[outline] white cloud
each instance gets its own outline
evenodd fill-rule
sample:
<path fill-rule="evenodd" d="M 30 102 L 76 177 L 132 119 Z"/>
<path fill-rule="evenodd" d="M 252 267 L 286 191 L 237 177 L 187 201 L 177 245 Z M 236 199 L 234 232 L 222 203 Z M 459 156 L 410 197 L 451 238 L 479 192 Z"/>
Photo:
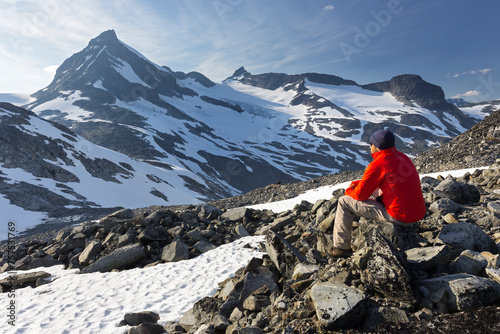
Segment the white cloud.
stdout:
<path fill-rule="evenodd" d="M 450 76 L 453 78 L 456 78 L 465 75 L 473 75 L 480 74 L 485 75 L 490 72 L 494 70 L 496 68 L 489 68 L 485 69 L 471 70 L 460 73 L 456 73 Z"/>
<path fill-rule="evenodd" d="M 325 11 L 329 11 L 334 10 L 335 7 L 332 5 L 328 5 L 324 6 L 322 10 Z"/>
<path fill-rule="evenodd" d="M 452 98 L 462 98 L 474 96 L 478 96 L 482 93 L 476 90 L 470 90 L 472 91 L 467 91 L 467 92 L 462 94 L 458 94 Z"/>

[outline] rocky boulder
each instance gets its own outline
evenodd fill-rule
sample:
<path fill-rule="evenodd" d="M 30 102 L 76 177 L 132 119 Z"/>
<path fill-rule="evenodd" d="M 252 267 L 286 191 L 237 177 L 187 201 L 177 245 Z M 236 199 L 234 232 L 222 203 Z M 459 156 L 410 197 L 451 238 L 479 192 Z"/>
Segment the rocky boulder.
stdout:
<path fill-rule="evenodd" d="M 143 259 L 147 256 L 143 246 L 139 243 L 127 246 L 118 249 L 112 253 L 98 260 L 89 266 L 84 268 L 81 273 L 103 272 L 107 272 L 116 269 L 122 268 L 133 264 Z"/>
<path fill-rule="evenodd" d="M 495 243 L 489 235 L 487 234 L 477 225 L 466 222 L 459 222 L 457 223 L 449 224 L 443 227 L 437 239 L 444 244 L 456 249 L 467 249 L 480 252 L 485 251 L 489 251 L 495 253 L 498 251 Z"/>
<path fill-rule="evenodd" d="M 436 308 L 444 313 L 467 310 L 498 301 L 500 298 L 500 284 L 486 278 L 465 274 L 453 274 L 425 280 L 421 282 L 420 289 L 423 295 L 437 305 Z"/>
<path fill-rule="evenodd" d="M 317 317 L 322 327 L 328 330 L 335 330 L 355 327 L 359 324 L 365 313 L 368 305 L 366 296 L 361 290 L 339 283 L 335 283 L 326 282 L 314 285 L 309 291 L 309 295 L 316 311 Z"/>
<path fill-rule="evenodd" d="M 361 280 L 365 286 L 376 291 L 386 297 L 411 305 L 415 303 L 416 299 L 412 287 L 411 279 L 406 268 L 406 261 L 403 256 L 386 238 L 376 231 L 374 231 L 370 242 L 372 250 L 366 262 L 366 268 L 362 271 Z"/>

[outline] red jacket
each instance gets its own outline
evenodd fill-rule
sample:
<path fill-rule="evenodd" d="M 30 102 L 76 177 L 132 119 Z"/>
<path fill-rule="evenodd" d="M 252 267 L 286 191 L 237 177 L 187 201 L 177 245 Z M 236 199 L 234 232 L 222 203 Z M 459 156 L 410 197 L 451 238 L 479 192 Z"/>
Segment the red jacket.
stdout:
<path fill-rule="evenodd" d="M 418 173 L 411 160 L 404 154 L 392 147 L 372 154 L 373 160 L 367 167 L 361 180 L 353 181 L 345 193 L 355 199 L 362 201 L 367 200 L 378 187 L 383 192 L 382 201 L 388 213 L 393 217 L 399 221 L 407 223 L 415 222 L 422 219 L 426 212 L 426 208 L 421 189 L 420 180 Z"/>

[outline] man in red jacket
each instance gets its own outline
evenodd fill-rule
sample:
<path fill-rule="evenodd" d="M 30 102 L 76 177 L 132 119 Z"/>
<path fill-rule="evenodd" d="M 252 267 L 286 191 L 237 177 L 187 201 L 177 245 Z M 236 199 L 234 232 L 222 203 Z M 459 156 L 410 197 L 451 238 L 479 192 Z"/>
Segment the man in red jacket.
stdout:
<path fill-rule="evenodd" d="M 345 191 L 345 195 L 339 198 L 334 225 L 333 239 L 334 247 L 331 255 L 335 257 L 344 257 L 352 253 L 350 244 L 352 235 L 352 225 L 355 215 L 379 221 L 386 221 L 396 224 L 408 226 L 422 219 L 426 212 L 426 208 L 421 189 L 420 180 L 418 173 L 411 160 L 404 154 L 396 150 L 394 134 L 388 130 L 381 130 L 374 133 L 370 139 L 370 146 L 373 160 L 365 169 L 362 179 L 353 181 Z"/>

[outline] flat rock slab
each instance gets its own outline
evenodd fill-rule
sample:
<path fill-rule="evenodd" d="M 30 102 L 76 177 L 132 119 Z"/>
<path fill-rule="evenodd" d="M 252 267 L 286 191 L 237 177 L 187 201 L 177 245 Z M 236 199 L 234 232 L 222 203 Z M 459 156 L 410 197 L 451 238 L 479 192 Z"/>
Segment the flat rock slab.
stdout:
<path fill-rule="evenodd" d="M 322 326 L 329 330 L 335 330 L 345 328 L 352 328 L 359 324 L 367 309 L 368 301 L 367 297 L 360 289 L 353 288 L 341 283 L 333 282 L 325 282 L 314 285 L 309 292 L 311 299 L 316 311 L 317 316 Z"/>
<path fill-rule="evenodd" d="M 38 272 L 33 272 L 17 274 L 13 274 L 1 280 L 0 281 L 0 285 L 4 285 L 12 286 L 12 284 L 17 285 L 15 286 L 20 285 L 31 282 L 34 282 L 41 278 L 47 278 L 51 276 L 51 274 L 44 271 L 36 271 Z"/>
<path fill-rule="evenodd" d="M 445 245 L 435 246 L 417 248 L 413 248 L 406 251 L 407 261 L 408 265 L 411 269 L 418 270 L 429 270 L 438 265 L 447 265 L 450 259 L 452 253 L 449 247 Z"/>
<path fill-rule="evenodd" d="M 114 269 L 118 269 L 135 263 L 143 259 L 147 256 L 143 246 L 139 243 L 131 245 L 122 247 L 107 255 L 99 259 L 87 267 L 82 270 L 82 273 L 102 272 L 106 272 L 110 271 Z"/>

